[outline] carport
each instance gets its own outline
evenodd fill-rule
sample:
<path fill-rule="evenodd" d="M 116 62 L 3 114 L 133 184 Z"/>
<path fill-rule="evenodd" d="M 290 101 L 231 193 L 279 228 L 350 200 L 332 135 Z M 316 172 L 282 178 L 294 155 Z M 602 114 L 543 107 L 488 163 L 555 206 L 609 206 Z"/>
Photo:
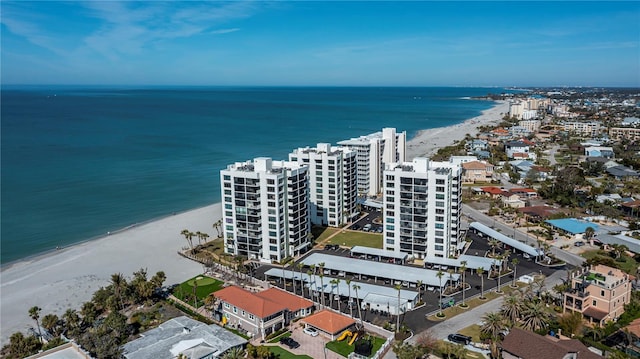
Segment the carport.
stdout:
<path fill-rule="evenodd" d="M 443 265 L 453 267 L 457 269 L 462 267 L 462 261 L 466 262 L 466 268 L 469 270 L 475 270 L 478 268 L 483 268 L 486 270 L 490 269 L 494 265 L 498 266 L 502 264 L 502 260 L 497 259 L 493 258 L 476 256 L 468 255 L 461 255 L 457 258 L 450 258 L 432 257 L 428 257 L 424 259 L 425 264 L 429 263 L 439 265 Z"/>
<path fill-rule="evenodd" d="M 473 229 L 476 233 L 480 233 L 490 237 L 499 241 L 522 252 L 530 255 L 535 257 L 542 256 L 543 254 L 542 250 L 532 247 L 524 243 L 520 242 L 497 231 L 485 225 L 478 222 L 474 222 L 470 224 L 470 229 Z"/>
<path fill-rule="evenodd" d="M 391 251 L 375 248 L 360 246 L 354 246 L 350 252 L 352 257 L 357 257 L 364 256 L 373 258 L 379 261 L 389 262 L 397 264 L 405 264 L 409 254 Z"/>
<path fill-rule="evenodd" d="M 342 332 L 353 328 L 356 322 L 355 320 L 344 315 L 338 314 L 326 309 L 302 319 L 301 322 L 308 326 L 315 328 L 323 335 L 330 338 L 333 342 Z"/>
<path fill-rule="evenodd" d="M 307 266 L 315 265 L 317 268 L 320 263 L 324 263 L 324 268 L 326 269 L 355 274 L 361 282 L 364 276 L 372 276 L 375 282 L 380 279 L 388 279 L 398 283 L 406 282 L 416 284 L 421 281 L 424 285 L 440 287 L 440 286 L 446 286 L 448 281 L 457 282 L 460 278 L 459 274 L 452 274 L 444 276 L 442 281 L 437 277 L 438 271 L 386 263 L 380 262 L 373 263 L 370 261 L 352 258 L 333 256 L 321 253 L 314 253 L 300 262 Z"/>

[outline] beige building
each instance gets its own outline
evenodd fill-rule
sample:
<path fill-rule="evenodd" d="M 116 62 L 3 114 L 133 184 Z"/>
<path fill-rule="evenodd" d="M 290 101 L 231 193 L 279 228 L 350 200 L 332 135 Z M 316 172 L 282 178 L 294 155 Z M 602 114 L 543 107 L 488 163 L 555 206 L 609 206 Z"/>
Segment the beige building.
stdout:
<path fill-rule="evenodd" d="M 524 128 L 525 129 L 530 132 L 535 133 L 540 129 L 541 125 L 541 121 L 539 120 L 522 120 L 518 122 L 519 126 Z"/>
<path fill-rule="evenodd" d="M 577 122 L 565 122 L 563 125 L 565 131 L 572 132 L 576 134 L 584 135 L 589 136 L 596 136 L 600 133 L 603 128 L 601 123 L 596 121 L 586 122 L 581 122 L 575 121 Z"/>
<path fill-rule="evenodd" d="M 462 179 L 463 183 L 490 182 L 492 178 L 494 170 L 494 166 L 491 164 L 484 161 L 473 161 L 467 162 L 461 164 L 463 170 Z"/>
<path fill-rule="evenodd" d="M 640 128 L 626 127 L 619 127 L 615 128 L 611 128 L 609 131 L 609 135 L 610 139 L 620 141 L 618 140 L 626 139 L 634 141 L 640 139 Z"/>
<path fill-rule="evenodd" d="M 573 311 L 582 313 L 585 318 L 595 325 L 601 326 L 605 325 L 607 321 L 616 321 L 624 311 L 624 305 L 630 302 L 631 291 L 632 289 L 630 275 L 618 269 L 602 265 L 597 265 L 590 268 L 585 268 L 572 274 L 570 289 L 564 295 L 564 311 Z"/>

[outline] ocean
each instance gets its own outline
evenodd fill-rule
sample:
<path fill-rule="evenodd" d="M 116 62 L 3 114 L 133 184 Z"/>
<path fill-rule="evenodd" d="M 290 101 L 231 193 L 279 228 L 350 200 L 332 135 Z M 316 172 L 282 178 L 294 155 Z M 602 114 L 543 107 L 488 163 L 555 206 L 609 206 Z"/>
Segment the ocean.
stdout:
<path fill-rule="evenodd" d="M 436 88 L 226 87 L 168 87 L 164 88 L 62 87 L 43 86 L 31 87 L 2 87 L 1 94 L 1 244 L 0 261 L 3 265 L 41 253 L 101 236 L 124 227 L 219 202 L 219 170 L 234 162 L 267 156 L 282 160 L 295 148 L 342 140 L 379 131 L 384 127 L 395 127 L 412 137 L 418 130 L 452 125 L 477 115 L 494 105 L 491 101 L 475 100 L 468 98 L 507 91 L 500 88 Z"/>

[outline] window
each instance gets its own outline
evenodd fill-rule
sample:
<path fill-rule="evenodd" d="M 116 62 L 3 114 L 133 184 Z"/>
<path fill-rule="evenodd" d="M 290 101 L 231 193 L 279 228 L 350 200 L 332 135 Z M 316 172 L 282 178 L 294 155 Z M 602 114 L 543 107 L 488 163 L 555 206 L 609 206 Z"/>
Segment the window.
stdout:
<path fill-rule="evenodd" d="M 441 245 L 435 245 L 435 250 L 437 251 L 441 251 L 443 250 L 443 246 Z"/>
<path fill-rule="evenodd" d="M 253 314 L 249 314 L 248 317 L 251 321 L 252 320 L 255 318 Z"/>
<path fill-rule="evenodd" d="M 435 226 L 436 229 L 444 229 L 444 224 L 440 223 L 436 223 Z"/>
<path fill-rule="evenodd" d="M 443 194 L 436 194 L 436 199 L 444 199 L 445 197 L 445 195 Z"/>
<path fill-rule="evenodd" d="M 225 181 L 229 181 L 231 179 L 230 175 L 224 175 L 223 177 Z"/>
<path fill-rule="evenodd" d="M 227 309 L 231 308 L 230 307 L 229 303 L 224 303 L 224 307 Z"/>
<path fill-rule="evenodd" d="M 444 202 L 442 201 L 436 201 L 436 207 L 444 207 Z"/>
<path fill-rule="evenodd" d="M 605 291 L 603 290 L 601 290 L 601 296 L 604 297 L 605 295 Z"/>
<path fill-rule="evenodd" d="M 593 300 L 592 303 L 593 306 L 596 306 L 596 300 Z"/>
<path fill-rule="evenodd" d="M 243 309 L 241 312 L 242 317 L 243 316 L 245 316 L 245 312 Z"/>
<path fill-rule="evenodd" d="M 445 180 L 443 179 L 436 179 L 436 184 L 440 185 L 441 183 L 442 185 L 445 184 Z"/>
<path fill-rule="evenodd" d="M 237 308 L 235 305 L 233 308 L 233 312 L 237 314 Z"/>

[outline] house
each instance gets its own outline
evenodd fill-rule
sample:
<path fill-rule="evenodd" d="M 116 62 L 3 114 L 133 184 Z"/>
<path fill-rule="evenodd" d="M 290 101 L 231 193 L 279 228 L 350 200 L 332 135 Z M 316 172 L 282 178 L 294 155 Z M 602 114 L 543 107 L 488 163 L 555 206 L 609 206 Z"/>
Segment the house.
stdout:
<path fill-rule="evenodd" d="M 576 219 L 577 218 L 564 218 L 562 219 L 556 219 L 544 221 L 558 231 L 569 235 L 574 236 L 578 239 L 582 239 L 588 228 L 592 228 L 595 232 L 600 227 L 594 223 Z"/>
<path fill-rule="evenodd" d="M 171 319 L 157 327 L 141 334 L 141 337 L 123 345 L 123 357 L 127 359 L 150 359 L 183 357 L 188 359 L 215 358 L 220 358 L 228 351 L 233 348 L 246 346 L 247 340 L 215 324 L 209 325 L 187 317 L 183 316 Z"/>
<path fill-rule="evenodd" d="M 491 198 L 494 199 L 499 199 L 502 195 L 504 191 L 501 188 L 493 186 L 488 186 L 486 187 L 481 187 L 480 190 L 485 194 Z"/>
<path fill-rule="evenodd" d="M 467 142 L 465 148 L 466 146 L 467 151 L 471 152 L 482 151 L 486 151 L 489 149 L 489 145 L 488 141 L 480 139 L 471 139 L 473 140 Z"/>
<path fill-rule="evenodd" d="M 636 217 L 640 216 L 640 200 L 631 200 L 633 201 L 628 201 L 621 203 L 621 208 L 624 212 Z"/>
<path fill-rule="evenodd" d="M 616 321 L 625 310 L 624 305 L 630 303 L 632 286 L 631 282 L 634 278 L 626 273 L 618 269 L 602 265 L 597 265 L 589 268 L 585 268 L 571 274 L 571 282 L 569 290 L 564 293 L 563 308 L 564 312 L 570 311 L 582 313 L 585 318 L 595 325 L 599 326 L 603 326 L 609 321 Z"/>
<path fill-rule="evenodd" d="M 336 339 L 343 331 L 352 330 L 355 326 L 356 321 L 350 317 L 324 309 L 324 310 L 318 312 L 301 320 L 301 322 L 305 324 L 305 327 L 310 327 L 315 329 L 322 335 L 328 338 L 332 341 Z"/>
<path fill-rule="evenodd" d="M 462 163 L 462 170 L 463 168 L 462 179 L 463 183 L 488 182 L 492 180 L 494 169 L 493 165 L 484 161 L 472 161 L 470 162 Z"/>
<path fill-rule="evenodd" d="M 562 212 L 558 209 L 553 207 L 543 205 L 539 206 L 530 206 L 518 209 L 519 212 L 524 214 L 529 222 L 540 222 L 541 220 L 545 220 L 554 216 Z"/>
<path fill-rule="evenodd" d="M 553 170 L 550 168 L 545 167 L 536 165 L 530 167 L 530 170 L 534 171 L 535 175 L 535 176 L 534 180 L 539 181 L 544 181 L 551 175 Z"/>
<path fill-rule="evenodd" d="M 246 331 L 254 336 L 264 337 L 287 326 L 293 318 L 310 314 L 313 308 L 313 302 L 275 288 L 257 293 L 250 292 L 237 286 L 230 286 L 213 293 L 220 301 L 218 308 L 223 317 L 222 322 Z"/>
<path fill-rule="evenodd" d="M 516 208 L 522 208 L 526 206 L 526 202 L 522 200 L 519 195 L 515 194 L 511 194 L 510 192 L 506 191 L 504 191 L 501 196 L 501 199 L 503 206 L 507 207 Z"/>
<path fill-rule="evenodd" d="M 513 327 L 505 337 L 500 346 L 500 349 L 503 359 L 594 359 L 603 358 L 602 356 L 590 351 L 586 346 L 576 339 L 560 339 L 550 336 L 544 336 L 515 327 Z"/>
<path fill-rule="evenodd" d="M 526 143 L 521 140 L 517 141 L 510 141 L 505 143 L 505 152 L 508 158 L 513 159 L 531 159 L 535 160 L 536 156 L 530 149 L 530 145 Z"/>
<path fill-rule="evenodd" d="M 509 190 L 510 193 L 519 196 L 519 198 L 523 200 L 527 200 L 534 199 L 538 197 L 537 191 L 535 189 L 529 188 L 513 188 Z"/>
<path fill-rule="evenodd" d="M 608 159 L 614 158 L 615 155 L 612 147 L 592 146 L 588 147 L 585 147 L 584 152 L 585 156 L 592 157 L 599 157 L 610 158 Z"/>
<path fill-rule="evenodd" d="M 609 167 L 606 168 L 606 172 L 610 175 L 619 180 L 624 180 L 632 178 L 637 178 L 640 174 L 636 171 L 630 168 L 620 165 Z"/>

